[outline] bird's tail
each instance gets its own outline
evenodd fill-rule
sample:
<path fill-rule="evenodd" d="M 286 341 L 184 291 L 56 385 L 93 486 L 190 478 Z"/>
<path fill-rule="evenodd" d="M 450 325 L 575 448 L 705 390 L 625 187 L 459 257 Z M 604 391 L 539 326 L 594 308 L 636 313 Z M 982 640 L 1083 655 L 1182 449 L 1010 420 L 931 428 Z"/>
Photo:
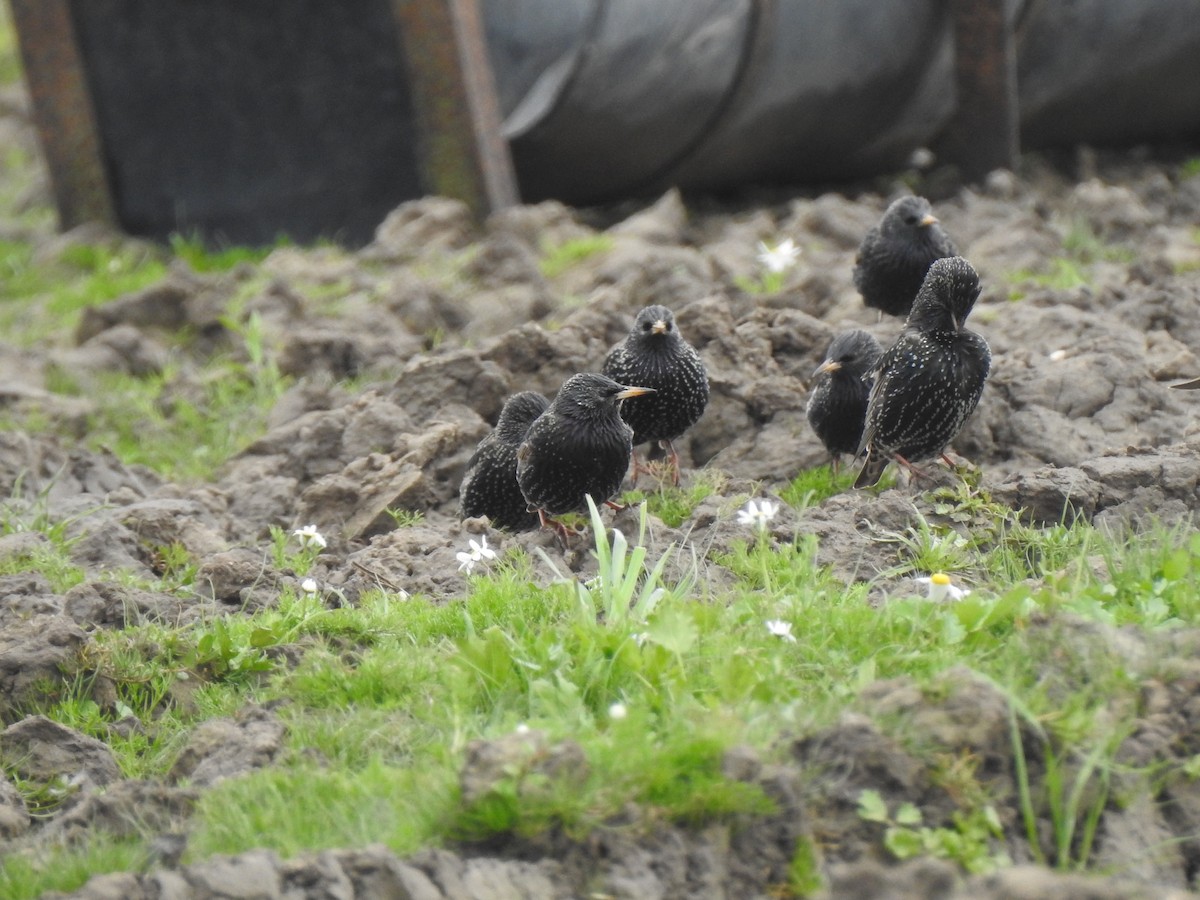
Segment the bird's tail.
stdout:
<path fill-rule="evenodd" d="M 866 459 L 854 483 L 854 488 L 865 488 L 875 485 L 880 479 L 890 460 L 888 456 L 879 452 L 872 446 L 868 450 Z"/>

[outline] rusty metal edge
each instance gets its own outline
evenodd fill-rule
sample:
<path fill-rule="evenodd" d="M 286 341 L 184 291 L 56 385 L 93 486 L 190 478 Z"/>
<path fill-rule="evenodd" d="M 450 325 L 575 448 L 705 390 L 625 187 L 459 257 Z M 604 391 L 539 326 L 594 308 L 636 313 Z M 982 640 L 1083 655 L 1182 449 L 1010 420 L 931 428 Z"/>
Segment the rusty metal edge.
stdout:
<path fill-rule="evenodd" d="M 482 20 L 477 0 L 392 0 L 418 121 L 417 147 L 427 191 L 463 200 L 480 216 L 519 203 L 517 184 L 508 144 L 502 133 L 502 118 L 484 36 Z"/>
<path fill-rule="evenodd" d="M 48 168 L 61 229 L 69 229 L 91 220 L 118 226 L 116 208 L 105 165 L 101 138 L 68 0 L 9 0 L 28 88 L 32 102 L 33 118 Z"/>
<path fill-rule="evenodd" d="M 958 166 L 968 179 L 978 179 L 997 168 L 1014 168 L 1019 155 L 1019 112 L 1017 95 L 1015 38 L 1006 16 L 1007 0 L 950 0 L 949 9 L 953 24 L 955 47 L 955 110 L 938 143 L 939 155 Z"/>

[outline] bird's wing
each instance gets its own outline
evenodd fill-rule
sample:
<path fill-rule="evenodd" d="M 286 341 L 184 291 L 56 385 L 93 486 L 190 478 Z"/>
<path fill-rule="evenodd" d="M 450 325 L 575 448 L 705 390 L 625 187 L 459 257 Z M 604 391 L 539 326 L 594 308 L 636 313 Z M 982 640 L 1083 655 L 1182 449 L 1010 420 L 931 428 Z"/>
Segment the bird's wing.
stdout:
<path fill-rule="evenodd" d="M 620 381 L 616 376 L 622 372 L 624 368 L 626 349 L 626 343 L 623 341 L 611 349 L 608 354 L 601 369 L 602 374 Z"/>

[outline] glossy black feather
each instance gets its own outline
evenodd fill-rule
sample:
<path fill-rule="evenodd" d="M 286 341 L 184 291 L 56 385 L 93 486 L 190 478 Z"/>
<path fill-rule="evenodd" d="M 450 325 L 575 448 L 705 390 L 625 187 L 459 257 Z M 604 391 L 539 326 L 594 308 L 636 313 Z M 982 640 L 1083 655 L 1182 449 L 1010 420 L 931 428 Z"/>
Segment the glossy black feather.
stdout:
<path fill-rule="evenodd" d="M 882 349 L 875 337 L 862 330 L 856 329 L 836 335 L 828 349 L 824 361 L 817 369 L 806 411 L 807 420 L 830 454 L 836 459 L 839 455 L 856 453 L 862 438 L 873 371 L 882 353 Z"/>
<path fill-rule="evenodd" d="M 990 368 L 991 353 L 987 343 L 980 335 L 962 328 L 980 292 L 979 278 L 970 263 L 959 256 L 935 261 L 927 274 L 902 333 L 880 358 L 870 396 L 860 451 L 869 454 L 854 486 L 863 487 L 876 483 L 888 462 L 897 455 L 912 463 L 939 455 L 956 436 L 980 399 Z"/>
<path fill-rule="evenodd" d="M 860 245 L 853 275 L 855 285 L 867 306 L 895 316 L 906 316 L 933 260 L 958 255 L 957 247 L 932 215 L 931 205 L 923 197 L 907 196 L 894 201 L 886 210 L 878 225 L 871 228 Z"/>
<path fill-rule="evenodd" d="M 632 430 L 620 416 L 620 393 L 629 389 L 601 373 L 576 374 L 565 382 L 548 409 L 534 421 L 517 453 L 517 480 L 528 507 L 553 516 L 586 508 L 585 496 L 590 494 L 596 505 L 610 499 L 619 489 L 628 469 L 632 453 Z M 642 397 L 630 397 L 627 402 L 638 402 Z"/>
<path fill-rule="evenodd" d="M 672 311 L 662 306 L 649 306 L 640 311 L 631 331 L 624 341 L 612 349 L 603 366 L 602 373 L 620 383 L 654 388 L 655 393 L 622 404 L 621 415 L 633 430 L 634 446 L 651 441 L 670 441 L 680 436 L 700 419 L 707 405 L 709 388 L 705 367 L 697 351 L 679 334 Z"/>
<path fill-rule="evenodd" d="M 539 393 L 529 391 L 515 394 L 506 401 L 494 430 L 484 437 L 468 462 L 460 488 L 461 513 L 463 517 L 487 516 L 495 526 L 513 530 L 522 530 L 534 527 L 539 523 L 536 514 L 530 512 L 517 480 L 517 450 L 532 423 L 549 407 L 549 400 Z"/>

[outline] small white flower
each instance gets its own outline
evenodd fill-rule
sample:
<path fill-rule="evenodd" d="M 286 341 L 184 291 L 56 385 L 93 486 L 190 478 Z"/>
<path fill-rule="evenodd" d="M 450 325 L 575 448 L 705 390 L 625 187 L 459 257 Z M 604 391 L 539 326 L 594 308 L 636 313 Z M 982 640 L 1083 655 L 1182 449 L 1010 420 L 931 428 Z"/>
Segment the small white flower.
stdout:
<path fill-rule="evenodd" d="M 492 549 L 488 547 L 486 536 L 481 536 L 479 544 L 473 539 L 469 541 L 470 552 L 475 561 L 482 561 L 483 559 L 492 560 L 496 559 L 497 554 Z"/>
<path fill-rule="evenodd" d="M 1049 361 L 1057 362 L 1065 359 L 1068 355 L 1068 351 L 1065 349 L 1056 349 L 1048 354 Z"/>
<path fill-rule="evenodd" d="M 751 525 L 765 532 L 769 522 L 777 513 L 779 509 L 779 504 L 766 499 L 757 501 L 752 499 L 748 503 L 746 507 L 738 512 L 738 523 L 742 525 Z"/>
<path fill-rule="evenodd" d="M 302 549 L 316 548 L 317 549 L 324 549 L 327 545 L 327 541 L 320 533 L 314 523 L 310 524 L 294 531 L 293 534 L 298 540 Z"/>
<path fill-rule="evenodd" d="M 971 592 L 953 585 L 950 578 L 947 574 L 939 572 L 927 577 L 921 577 L 914 580 L 918 583 L 927 586 L 927 599 L 933 602 L 958 601 L 969 595 Z"/>
<path fill-rule="evenodd" d="M 622 720 L 626 718 L 629 712 L 623 703 L 618 702 L 613 704 L 609 707 L 608 714 L 610 719 L 615 720 Z"/>
<path fill-rule="evenodd" d="M 514 730 L 516 734 L 523 735 L 529 733 L 530 729 L 528 725 L 522 722 L 517 724 Z"/>
<path fill-rule="evenodd" d="M 757 260 L 770 272 L 775 273 L 781 273 L 791 268 L 795 263 L 800 251 L 791 238 L 787 238 L 772 248 L 764 242 L 759 240 Z"/>
<path fill-rule="evenodd" d="M 770 634 L 790 642 L 795 643 L 797 639 L 792 633 L 792 623 L 781 620 L 767 620 L 765 624 Z"/>
<path fill-rule="evenodd" d="M 497 558 L 497 554 L 487 544 L 486 536 L 481 536 L 480 541 L 476 542 L 473 538 L 469 540 L 469 549 L 465 551 L 460 551 L 455 554 L 460 564 L 459 569 L 460 573 L 464 571 L 469 575 L 472 571 L 475 564 L 484 560 L 493 560 Z"/>
<path fill-rule="evenodd" d="M 319 587 L 317 582 L 314 578 L 308 577 L 301 582 L 301 590 L 307 594 L 314 594 L 318 591 Z"/>

